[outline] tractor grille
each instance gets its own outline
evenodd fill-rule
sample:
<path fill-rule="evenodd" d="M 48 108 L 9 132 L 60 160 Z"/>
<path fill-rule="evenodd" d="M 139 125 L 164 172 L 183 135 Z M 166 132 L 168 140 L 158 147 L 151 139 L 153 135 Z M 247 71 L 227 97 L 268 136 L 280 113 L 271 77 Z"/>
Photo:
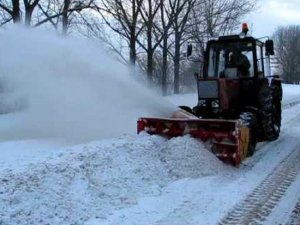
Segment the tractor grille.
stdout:
<path fill-rule="evenodd" d="M 198 88 L 199 98 L 204 99 L 210 98 L 214 98 L 214 99 L 218 98 L 218 84 L 216 80 L 206 80 L 204 81 L 202 80 L 198 82 Z"/>

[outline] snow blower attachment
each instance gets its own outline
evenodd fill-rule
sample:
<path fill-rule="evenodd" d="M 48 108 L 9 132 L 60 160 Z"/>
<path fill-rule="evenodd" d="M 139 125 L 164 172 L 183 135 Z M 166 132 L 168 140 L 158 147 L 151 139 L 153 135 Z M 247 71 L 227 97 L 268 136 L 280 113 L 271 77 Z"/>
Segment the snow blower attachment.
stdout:
<path fill-rule="evenodd" d="M 249 128 L 244 125 L 238 120 L 205 119 L 193 118 L 140 118 L 138 121 L 138 133 L 145 131 L 150 134 L 154 134 L 169 137 L 174 137 L 186 135 L 190 135 L 201 140 L 210 146 L 213 153 L 221 160 L 237 166 L 248 156 L 249 134 Z"/>
<path fill-rule="evenodd" d="M 198 104 L 192 109 L 186 106 L 180 106 L 181 109 L 169 118 L 140 118 L 137 125 L 138 133 L 144 131 L 150 134 L 156 134 L 171 137 L 181 136 L 187 134 L 199 139 L 211 146 L 211 150 L 219 159 L 237 166 L 247 157 L 253 155 L 257 141 L 271 141 L 277 139 L 280 133 L 281 119 L 281 106 L 282 92 L 281 81 L 278 76 L 272 76 L 270 66 L 270 56 L 274 54 L 273 41 L 268 39 L 264 42 L 249 36 L 242 32 L 243 35 L 220 36 L 218 40 L 212 40 L 208 41 L 204 55 L 205 59 L 201 76 L 196 76 L 198 92 Z M 244 24 L 243 31 L 246 30 Z"/>

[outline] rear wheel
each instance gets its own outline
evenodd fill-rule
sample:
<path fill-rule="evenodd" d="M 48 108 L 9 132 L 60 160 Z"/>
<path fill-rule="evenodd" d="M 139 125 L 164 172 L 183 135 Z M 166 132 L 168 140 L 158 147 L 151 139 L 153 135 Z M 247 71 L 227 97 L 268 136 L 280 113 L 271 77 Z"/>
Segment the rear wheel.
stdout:
<path fill-rule="evenodd" d="M 276 140 L 278 137 L 280 132 L 281 120 L 281 104 L 279 99 L 279 103 L 274 97 L 273 99 L 272 91 L 267 82 L 267 84 L 262 85 L 258 95 L 258 98 L 260 110 L 260 114 L 262 133 L 263 140 Z"/>
<path fill-rule="evenodd" d="M 278 138 L 280 132 L 281 122 L 281 115 L 282 111 L 281 107 L 282 91 L 281 82 L 280 84 L 276 84 L 272 85 L 273 106 L 274 118 L 273 117 L 275 126 L 277 126 L 278 133 L 277 138 Z"/>

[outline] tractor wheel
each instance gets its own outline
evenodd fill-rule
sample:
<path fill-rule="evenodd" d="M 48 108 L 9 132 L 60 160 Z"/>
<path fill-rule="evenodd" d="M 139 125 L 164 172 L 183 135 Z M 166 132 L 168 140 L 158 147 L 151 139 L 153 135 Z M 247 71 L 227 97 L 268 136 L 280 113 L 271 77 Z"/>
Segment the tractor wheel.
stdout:
<path fill-rule="evenodd" d="M 274 119 L 274 123 L 278 130 L 278 134 L 277 139 L 278 137 L 280 132 L 281 122 L 281 115 L 282 111 L 281 106 L 282 93 L 282 89 L 281 84 L 280 85 L 276 85 L 272 86 L 273 94 L 273 105 Z"/>
<path fill-rule="evenodd" d="M 258 99 L 260 110 L 260 115 L 263 140 L 267 140 L 269 141 L 276 140 L 278 137 L 280 132 L 281 120 L 281 102 L 273 98 L 272 91 L 268 84 L 263 84 L 265 85 L 262 85 L 258 95 Z"/>
<path fill-rule="evenodd" d="M 256 148 L 257 140 L 257 121 L 256 116 L 254 113 L 250 112 L 244 112 L 240 114 L 240 119 L 243 124 L 249 128 L 249 137 L 248 152 L 247 156 L 252 156 L 254 153 Z"/>

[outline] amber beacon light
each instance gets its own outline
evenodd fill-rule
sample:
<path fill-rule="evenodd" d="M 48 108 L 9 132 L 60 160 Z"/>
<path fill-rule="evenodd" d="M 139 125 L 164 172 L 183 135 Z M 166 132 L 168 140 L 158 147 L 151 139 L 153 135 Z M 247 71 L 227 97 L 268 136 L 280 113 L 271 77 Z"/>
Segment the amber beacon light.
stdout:
<path fill-rule="evenodd" d="M 248 31 L 249 31 L 247 23 L 243 23 L 242 26 L 242 31 L 246 36 Z"/>

